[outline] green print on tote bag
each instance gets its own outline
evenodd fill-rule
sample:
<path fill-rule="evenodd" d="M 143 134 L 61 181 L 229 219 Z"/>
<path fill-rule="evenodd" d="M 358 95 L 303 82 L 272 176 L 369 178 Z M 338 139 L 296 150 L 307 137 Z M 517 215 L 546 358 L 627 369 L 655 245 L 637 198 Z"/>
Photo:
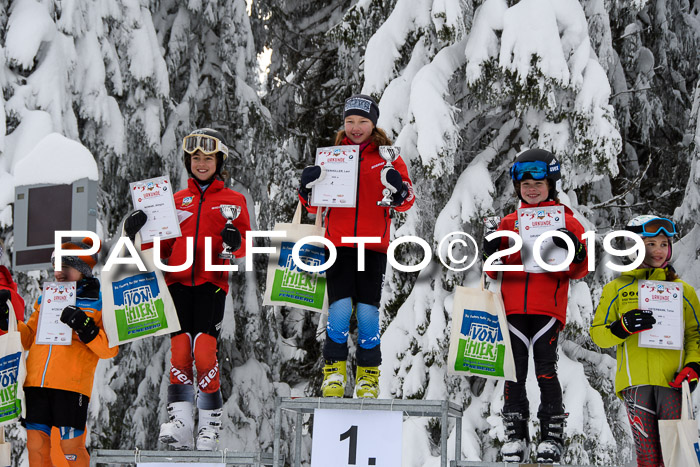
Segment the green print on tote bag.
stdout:
<path fill-rule="evenodd" d="M 118 335 L 120 340 L 132 339 L 152 334 L 167 328 L 168 322 L 165 314 L 164 303 L 155 272 L 150 272 L 125 278 L 112 284 Z"/>
<path fill-rule="evenodd" d="M 279 237 L 271 238 L 271 245 L 276 250 L 269 255 L 266 284 L 263 305 L 287 306 L 300 309 L 326 313 L 328 306 L 328 300 L 326 290 L 326 272 L 309 272 L 301 270 L 292 258 L 292 249 L 297 242 L 306 237 L 313 236 L 324 237 L 325 229 L 321 226 L 322 208 L 319 207 L 314 224 L 301 224 L 301 203 L 299 203 L 295 212 L 292 223 L 276 223 L 274 230 L 286 232 L 285 237 Z M 318 266 L 325 263 L 325 248 L 319 243 L 304 243 L 299 249 L 299 257 L 304 264 L 311 266 Z"/>
<path fill-rule="evenodd" d="M 515 381 L 515 370 L 507 322 L 501 294 L 484 288 L 484 278 L 482 274 L 481 288 L 456 287 L 453 302 L 452 327 L 448 357 L 448 373 L 455 375 L 476 375 L 489 378 Z"/>
<path fill-rule="evenodd" d="M 18 422 L 20 417 L 24 417 L 24 394 L 23 387 L 26 376 L 26 367 L 24 350 L 21 341 L 21 335 L 17 328 L 17 320 L 11 302 L 8 301 L 9 312 L 8 325 L 8 331 L 0 337 L 0 425 L 6 425 Z M 10 465 L 9 462 L 3 464 L 9 457 L 9 443 L 4 443 L 4 439 L 0 437 L 0 465 Z"/>
<path fill-rule="evenodd" d="M 272 285 L 271 300 L 312 307 L 320 311 L 323 307 L 326 289 L 326 280 L 325 273 L 313 273 L 301 270 L 294 262 L 291 255 L 294 242 L 282 242 L 279 259 L 274 274 L 274 280 Z M 300 248 L 299 257 L 304 263 L 310 266 L 317 266 L 325 262 L 325 249 L 314 245 L 306 244 Z"/>
<path fill-rule="evenodd" d="M 108 271 L 103 269 L 101 273 L 101 291 L 103 303 L 102 312 L 102 322 L 110 347 L 117 346 L 140 339 L 173 333 L 181 330 L 175 307 L 162 272 L 154 263 L 152 250 L 141 251 L 141 235 L 137 232 L 133 248 L 133 254 L 137 255 L 145 267 L 146 271 L 140 271 L 136 264 L 116 264 Z M 118 257 L 126 257 L 128 252 L 117 242 L 111 249 L 119 248 Z M 122 228 L 122 238 L 126 234 Z M 115 252 L 110 251 L 110 258 Z"/>

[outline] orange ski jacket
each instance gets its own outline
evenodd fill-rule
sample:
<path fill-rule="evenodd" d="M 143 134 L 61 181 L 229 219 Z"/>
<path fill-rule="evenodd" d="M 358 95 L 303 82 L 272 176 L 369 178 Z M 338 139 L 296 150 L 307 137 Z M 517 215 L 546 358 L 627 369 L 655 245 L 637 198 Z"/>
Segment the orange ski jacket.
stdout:
<path fill-rule="evenodd" d="M 21 334 L 23 347 L 28 351 L 27 362 L 27 375 L 24 386 L 57 389 L 76 392 L 91 397 L 96 365 L 100 358 L 107 359 L 117 355 L 118 347 L 110 348 L 102 322 L 102 304 L 99 281 L 92 279 L 78 283 L 76 306 L 80 308 L 93 319 L 100 330 L 98 335 L 88 344 L 83 343 L 75 332 L 73 332 L 71 345 L 41 345 L 35 343 L 41 307 L 42 296 L 34 303 L 34 311 L 26 323 L 17 323 Z"/>

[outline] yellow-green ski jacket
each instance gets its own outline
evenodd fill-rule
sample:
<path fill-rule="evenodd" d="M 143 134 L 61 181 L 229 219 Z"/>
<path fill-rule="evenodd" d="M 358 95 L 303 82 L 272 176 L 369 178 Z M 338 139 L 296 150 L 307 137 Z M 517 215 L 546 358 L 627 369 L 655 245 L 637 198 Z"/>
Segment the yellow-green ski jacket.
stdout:
<path fill-rule="evenodd" d="M 675 281 L 683 283 L 684 350 L 673 350 L 638 347 L 639 334 L 634 334 L 624 340 L 614 335 L 607 326 L 620 318 L 625 312 L 640 308 L 638 302 L 638 280 L 666 281 L 666 269 L 646 268 L 622 273 L 619 277 L 605 285 L 590 330 L 592 340 L 601 348 L 617 347 L 617 361 L 615 381 L 615 390 L 618 397 L 624 388 L 639 385 L 652 385 L 668 387 L 677 372 L 690 362 L 700 362 L 700 306 L 695 290 L 690 285 L 679 279 Z"/>

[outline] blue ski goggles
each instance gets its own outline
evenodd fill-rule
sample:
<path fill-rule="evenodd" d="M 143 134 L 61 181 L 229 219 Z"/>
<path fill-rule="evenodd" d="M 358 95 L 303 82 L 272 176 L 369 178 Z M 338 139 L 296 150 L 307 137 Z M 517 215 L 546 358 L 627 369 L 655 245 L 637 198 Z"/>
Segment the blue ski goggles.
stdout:
<path fill-rule="evenodd" d="M 558 162 L 550 166 L 545 161 L 528 161 L 526 162 L 515 162 L 510 170 L 511 179 L 515 181 L 520 181 L 527 176 L 528 176 L 534 180 L 541 180 L 546 178 L 551 173 L 557 173 L 561 170 Z"/>
<path fill-rule="evenodd" d="M 674 222 L 666 218 L 655 218 L 637 226 L 628 226 L 627 230 L 631 231 L 638 234 L 643 237 L 654 237 L 662 233 L 668 237 L 676 236 L 677 232 Z"/>

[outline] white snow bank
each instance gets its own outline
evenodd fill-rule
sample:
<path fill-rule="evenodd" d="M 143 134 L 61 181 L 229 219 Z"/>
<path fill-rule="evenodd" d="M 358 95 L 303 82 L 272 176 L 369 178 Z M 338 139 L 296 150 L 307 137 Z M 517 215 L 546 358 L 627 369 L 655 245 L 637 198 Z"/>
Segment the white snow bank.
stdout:
<path fill-rule="evenodd" d="M 98 180 L 98 172 L 97 165 L 93 156 L 88 149 L 78 142 L 69 139 L 57 133 L 51 133 L 39 141 L 31 152 L 16 164 L 14 172 L 16 186 L 40 184 L 69 184 L 83 178 Z"/>

